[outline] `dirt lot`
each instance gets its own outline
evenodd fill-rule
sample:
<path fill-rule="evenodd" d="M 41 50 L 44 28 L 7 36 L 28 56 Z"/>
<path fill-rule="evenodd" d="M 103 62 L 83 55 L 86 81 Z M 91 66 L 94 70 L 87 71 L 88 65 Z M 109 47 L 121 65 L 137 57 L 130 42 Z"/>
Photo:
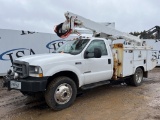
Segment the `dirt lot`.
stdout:
<path fill-rule="evenodd" d="M 149 78 L 145 79 L 142 85 L 138 87 L 133 87 L 125 85 L 126 84 L 120 85 L 107 85 L 85 91 L 83 95 L 79 96 L 71 107 L 58 112 L 49 109 L 45 103 L 43 99 L 32 99 L 28 98 L 17 91 L 8 91 L 4 88 L 0 90 L 0 119 L 5 120 L 52 120 L 50 119 L 59 120 L 160 120 L 160 68 L 156 68 L 149 73 Z"/>

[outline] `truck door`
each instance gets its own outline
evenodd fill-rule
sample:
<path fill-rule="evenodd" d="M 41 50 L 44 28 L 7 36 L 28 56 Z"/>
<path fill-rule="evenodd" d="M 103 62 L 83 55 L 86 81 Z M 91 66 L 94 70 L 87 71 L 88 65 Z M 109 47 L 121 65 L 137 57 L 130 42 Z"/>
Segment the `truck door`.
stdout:
<path fill-rule="evenodd" d="M 85 65 L 86 71 L 84 73 L 85 80 L 85 84 L 87 84 L 101 81 L 111 79 L 113 73 L 112 64 L 113 64 L 112 61 L 112 56 L 110 55 L 109 54 L 107 50 L 106 45 L 104 41 L 105 40 L 93 40 L 89 45 L 86 50 L 88 54 L 89 58 L 85 59 L 84 62 L 85 60 Z M 94 48 L 100 48 L 102 53 L 102 54 L 101 58 L 96 58 L 92 57 L 94 56 Z"/>

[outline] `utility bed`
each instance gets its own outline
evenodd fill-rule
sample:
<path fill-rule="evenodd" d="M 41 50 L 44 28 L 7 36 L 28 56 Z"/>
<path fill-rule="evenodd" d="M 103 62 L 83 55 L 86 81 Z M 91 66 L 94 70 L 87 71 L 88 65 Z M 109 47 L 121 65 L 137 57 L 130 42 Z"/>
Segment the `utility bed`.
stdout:
<path fill-rule="evenodd" d="M 124 77 L 129 76 L 135 73 L 135 69 L 139 66 L 141 66 L 142 67 L 144 71 L 148 71 L 153 69 L 155 66 L 157 61 L 153 60 L 152 54 L 151 47 L 147 46 L 141 46 L 125 45 L 121 43 L 117 43 L 119 44 L 113 44 L 112 53 L 113 51 L 114 61 L 114 74 L 113 79 L 118 79 L 118 77 Z"/>

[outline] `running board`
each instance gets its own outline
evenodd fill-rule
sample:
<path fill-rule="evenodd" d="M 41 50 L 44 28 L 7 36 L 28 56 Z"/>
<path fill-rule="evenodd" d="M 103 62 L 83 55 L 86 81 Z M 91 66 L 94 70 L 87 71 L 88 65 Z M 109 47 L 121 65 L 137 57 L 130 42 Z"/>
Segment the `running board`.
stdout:
<path fill-rule="evenodd" d="M 104 81 L 102 81 L 95 83 L 88 84 L 81 87 L 82 90 L 90 89 L 100 86 L 108 84 L 110 84 L 110 81 L 108 80 Z"/>

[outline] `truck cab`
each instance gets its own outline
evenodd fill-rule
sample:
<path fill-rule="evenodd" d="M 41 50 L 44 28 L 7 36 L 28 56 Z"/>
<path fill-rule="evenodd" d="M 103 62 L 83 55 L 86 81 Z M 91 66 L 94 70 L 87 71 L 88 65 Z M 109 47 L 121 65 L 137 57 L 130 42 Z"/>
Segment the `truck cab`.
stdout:
<path fill-rule="evenodd" d="M 24 94 L 28 95 L 32 93 L 42 92 L 45 93 L 46 99 L 52 98 L 51 97 L 47 97 L 49 93 L 48 92 L 53 87 L 49 87 L 57 84 L 53 82 L 60 82 L 68 80 L 66 86 L 64 83 L 60 84 L 56 91 L 54 95 L 55 100 L 61 105 L 59 106 L 66 105 L 67 97 L 72 97 L 75 99 L 72 95 L 77 93 L 77 89 L 85 85 L 111 79 L 113 74 L 113 58 L 110 46 L 110 42 L 108 40 L 101 38 L 96 38 L 92 37 L 94 38 L 90 38 L 71 40 L 67 42 L 63 45 L 54 53 L 50 54 L 46 54 L 32 55 L 23 57 L 16 59 L 13 63 L 13 71 L 8 74 L 5 81 L 5 85 L 10 89 L 15 89 L 20 91 Z M 50 107 L 56 109 L 61 109 L 50 104 L 49 102 L 48 104 Z M 59 96 L 65 96 L 63 98 Z M 49 99 L 45 101 L 50 101 Z M 57 91 L 60 90 L 60 93 Z M 69 84 L 68 82 L 69 79 Z"/>

